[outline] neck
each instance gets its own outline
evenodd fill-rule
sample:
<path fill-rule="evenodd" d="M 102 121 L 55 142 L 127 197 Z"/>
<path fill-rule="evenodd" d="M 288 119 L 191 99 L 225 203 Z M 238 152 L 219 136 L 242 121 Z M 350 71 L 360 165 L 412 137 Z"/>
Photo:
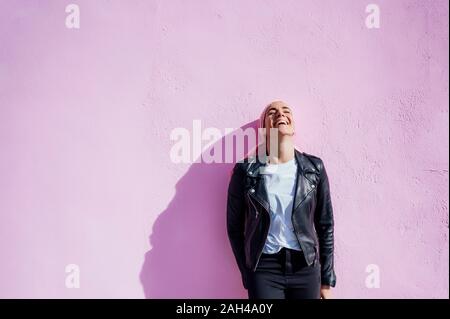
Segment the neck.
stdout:
<path fill-rule="evenodd" d="M 283 135 L 279 136 L 277 145 L 278 147 L 278 152 L 275 150 L 271 152 L 270 149 L 270 145 L 267 145 L 268 155 L 268 159 L 269 163 L 274 164 L 284 163 L 292 160 L 295 156 L 295 147 L 291 136 Z"/>

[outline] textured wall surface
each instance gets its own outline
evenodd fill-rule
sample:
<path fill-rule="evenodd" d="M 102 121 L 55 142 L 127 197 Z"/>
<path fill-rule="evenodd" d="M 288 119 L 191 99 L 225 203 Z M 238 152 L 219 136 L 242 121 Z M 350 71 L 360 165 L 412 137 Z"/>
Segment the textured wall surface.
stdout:
<path fill-rule="evenodd" d="M 171 130 L 179 126 L 192 130 L 193 119 L 201 120 L 202 127 L 231 128 L 253 126 L 266 102 L 282 98 L 293 106 L 297 123 L 296 142 L 299 149 L 323 158 L 329 174 L 335 215 L 337 287 L 333 291 L 336 298 L 449 298 L 448 157 L 448 75 L 448 2 L 443 0 L 341 1 L 259 0 L 171 1 L 14 1 L 0 0 L 0 297 L 57 297 L 61 298 L 246 297 L 226 236 L 225 221 L 226 191 L 231 163 L 174 164 L 169 159 Z M 79 4 L 81 29 L 67 29 L 65 7 L 69 3 Z M 380 29 L 366 28 L 366 9 L 368 3 L 378 3 L 380 10 Z M 65 288 L 67 263 L 80 266 L 80 288 Z M 368 265 L 375 264 L 379 271 L 380 288 L 367 288 Z"/>

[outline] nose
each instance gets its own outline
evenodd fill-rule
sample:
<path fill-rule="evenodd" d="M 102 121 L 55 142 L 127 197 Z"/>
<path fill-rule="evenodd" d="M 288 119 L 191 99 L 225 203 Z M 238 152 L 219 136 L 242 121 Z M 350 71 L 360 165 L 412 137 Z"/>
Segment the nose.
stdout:
<path fill-rule="evenodd" d="M 284 114 L 279 110 L 276 110 L 275 117 L 275 119 L 277 119 Z"/>
<path fill-rule="evenodd" d="M 279 118 L 283 117 L 286 117 L 284 113 L 279 110 L 277 111 L 276 112 L 275 120 L 276 122 Z"/>

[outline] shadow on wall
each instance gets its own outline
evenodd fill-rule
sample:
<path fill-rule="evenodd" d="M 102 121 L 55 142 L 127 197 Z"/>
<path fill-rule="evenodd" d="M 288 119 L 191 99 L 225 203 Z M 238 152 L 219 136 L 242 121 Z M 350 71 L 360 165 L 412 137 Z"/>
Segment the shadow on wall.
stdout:
<path fill-rule="evenodd" d="M 146 298 L 247 298 L 247 292 L 242 286 L 240 274 L 228 240 L 226 226 L 226 206 L 228 185 L 234 163 L 205 163 L 201 162 L 192 164 L 187 172 L 178 182 L 176 186 L 176 193 L 166 209 L 159 216 L 155 222 L 149 239 L 152 249 L 145 254 L 145 258 L 140 275 L 140 279 Z M 225 152 L 225 137 L 209 147 L 202 155 L 221 145 L 223 159 Z M 257 129 L 258 120 L 242 126 L 242 130 L 249 128 Z M 249 150 L 249 146 L 254 147 L 245 140 L 245 150 Z"/>

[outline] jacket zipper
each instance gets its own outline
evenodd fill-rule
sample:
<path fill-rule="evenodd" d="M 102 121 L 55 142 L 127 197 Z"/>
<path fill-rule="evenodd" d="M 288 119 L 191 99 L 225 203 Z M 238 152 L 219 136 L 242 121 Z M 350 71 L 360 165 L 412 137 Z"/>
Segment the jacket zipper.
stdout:
<path fill-rule="evenodd" d="M 260 249 L 256 263 L 253 269 L 254 272 L 256 269 L 262 254 L 264 247 L 265 242 Z M 250 201 L 255 209 L 257 211 L 256 207 L 252 201 L 250 197 L 254 198 L 267 212 L 267 209 L 256 197 L 252 195 L 253 196 L 249 196 Z M 268 220 L 269 222 L 269 229 L 270 227 L 270 215 Z M 266 233 L 266 235 L 265 238 L 267 235 Z"/>
<path fill-rule="evenodd" d="M 306 253 L 302 244 L 298 236 L 298 231 L 297 231 L 293 217 L 294 217 L 294 213 L 297 207 L 299 207 L 302 202 L 307 198 L 309 194 L 312 190 L 309 192 L 308 193 L 302 201 L 296 206 L 294 206 L 295 204 L 295 200 L 297 195 L 298 185 L 299 175 L 301 174 L 296 174 L 295 194 L 293 201 L 293 205 L 291 216 L 291 222 L 293 226 L 296 238 L 304 254 Z M 306 254 L 305 257 L 306 259 Z"/>
<path fill-rule="evenodd" d="M 303 251 L 304 254 L 305 252 L 301 243 L 301 242 L 298 237 L 298 233 L 293 219 L 295 210 L 296 209 L 295 204 L 295 200 L 297 195 L 298 185 L 299 174 L 300 173 L 296 174 L 295 192 L 295 195 L 293 201 L 293 206 L 291 214 L 291 222 L 292 224 L 294 229 L 295 235 L 300 246 Z M 299 204 L 298 207 L 300 204 L 299 202 Z"/>
<path fill-rule="evenodd" d="M 295 224 L 293 220 L 293 218 L 294 210 L 292 213 L 291 220 L 294 230 L 297 240 L 304 254 L 305 254 L 305 251 L 303 246 L 302 243 L 298 237 L 298 234 Z"/>
<path fill-rule="evenodd" d="M 256 219 L 258 217 L 259 213 L 256 207 L 250 197 L 249 195 L 249 200 L 254 208 L 256 213 Z"/>
<path fill-rule="evenodd" d="M 294 208 L 293 208 L 291 216 L 291 220 L 295 233 L 297 239 L 302 250 L 305 255 L 305 251 L 304 249 L 301 241 L 299 240 L 298 235 L 293 218 L 294 217 L 294 213 L 297 208 L 304 202 L 309 195 L 309 194 L 315 190 L 315 188 L 314 188 L 308 192 L 303 200 Z M 295 204 L 295 200 L 294 198 L 294 202 Z M 297 190 L 297 185 L 296 188 Z"/>

